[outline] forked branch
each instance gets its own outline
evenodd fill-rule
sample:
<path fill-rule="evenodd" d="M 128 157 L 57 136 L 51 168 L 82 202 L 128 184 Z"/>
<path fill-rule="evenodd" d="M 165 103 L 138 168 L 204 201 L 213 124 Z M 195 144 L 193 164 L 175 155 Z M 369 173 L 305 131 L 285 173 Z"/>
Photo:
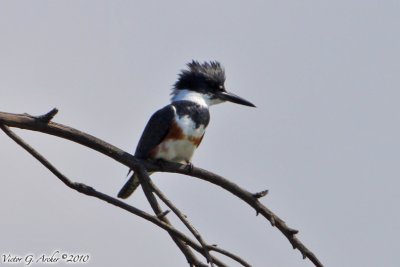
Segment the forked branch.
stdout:
<path fill-rule="evenodd" d="M 207 259 L 209 255 L 205 254 L 202 247 L 181 232 L 179 231 L 170 224 L 161 219 L 160 216 L 153 216 L 143 211 L 98 191 L 93 188 L 82 183 L 77 183 L 73 182 L 52 165 L 49 161 L 6 126 L 0 124 L 0 128 L 12 139 L 34 157 L 48 169 L 68 187 L 86 195 L 95 197 L 127 211 L 153 223 L 154 224 L 167 231 L 173 238 L 175 240 L 185 247 L 181 250 L 190 264 L 194 266 L 205 267 L 206 265 L 200 262 L 190 250 L 185 246 L 188 245 L 198 252 L 202 254 Z M 210 260 L 214 262 L 221 267 L 225 267 L 228 266 L 216 258 L 211 256 Z M 226 254 L 222 249 L 220 253 L 237 261 L 237 256 L 233 254 Z"/>
<path fill-rule="evenodd" d="M 13 114 L 0 112 L 0 124 L 3 131 L 10 133 L 9 129 L 6 126 L 42 132 L 67 139 L 93 149 L 107 156 L 136 171 L 143 172 L 140 180 L 145 193 L 157 215 L 164 213 L 156 206 L 155 198 L 152 191 L 157 190 L 151 187 L 151 180 L 147 180 L 147 172 L 160 171 L 184 174 L 204 180 L 219 186 L 241 199 L 254 208 L 257 214 L 260 214 L 283 233 L 295 249 L 299 250 L 304 258 L 308 258 L 315 266 L 319 267 L 323 266 L 316 256 L 298 239 L 296 235 L 298 231 L 287 226 L 286 223 L 259 201 L 260 198 L 266 195 L 267 191 L 263 191 L 258 193 L 252 193 L 242 188 L 223 177 L 202 169 L 195 167 L 188 169 L 185 165 L 174 163 L 169 163 L 163 164 L 162 168 L 158 165 L 148 161 L 144 161 L 137 159 L 128 153 L 110 144 L 95 137 L 70 127 L 55 123 L 50 121 L 57 111 L 54 110 L 40 117 L 35 117 L 24 114 Z M 35 153 L 30 153 L 42 163 L 68 186 L 80 192 L 88 195 L 95 196 L 112 204 L 120 207 L 152 222 L 171 233 L 173 237 L 178 239 L 191 247 L 204 256 L 205 258 L 218 266 L 226 266 L 214 257 L 209 255 L 210 250 L 219 252 L 240 262 L 240 258 L 222 249 L 215 247 L 206 245 L 206 243 L 200 241 L 200 246 L 196 242 L 188 238 L 174 228 L 169 224 L 162 220 L 166 216 L 152 216 L 122 202 L 97 191 L 90 187 L 71 182 L 64 176 L 65 179 L 60 178 L 60 173 L 57 175 L 52 168 L 42 162 Z M 188 260 L 190 265 L 202 266 L 200 262 L 189 254 L 187 254 L 181 249 L 187 245 L 180 248 Z"/>

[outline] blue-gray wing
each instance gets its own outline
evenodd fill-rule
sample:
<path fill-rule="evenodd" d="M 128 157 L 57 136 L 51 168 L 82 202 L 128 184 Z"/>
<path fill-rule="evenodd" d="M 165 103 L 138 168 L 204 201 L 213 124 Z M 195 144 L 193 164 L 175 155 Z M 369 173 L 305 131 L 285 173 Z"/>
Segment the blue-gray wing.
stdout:
<path fill-rule="evenodd" d="M 159 110 L 152 115 L 143 132 L 135 152 L 135 156 L 142 158 L 148 158 L 151 151 L 155 147 L 162 142 L 169 132 L 171 126 L 175 115 L 175 110 L 172 105 L 168 105 L 163 108 Z"/>

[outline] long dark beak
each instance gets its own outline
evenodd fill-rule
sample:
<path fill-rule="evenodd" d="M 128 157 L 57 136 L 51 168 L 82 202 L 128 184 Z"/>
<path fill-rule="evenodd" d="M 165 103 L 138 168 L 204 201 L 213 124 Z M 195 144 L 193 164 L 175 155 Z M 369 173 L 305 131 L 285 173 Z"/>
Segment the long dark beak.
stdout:
<path fill-rule="evenodd" d="M 220 92 L 217 93 L 219 94 L 217 94 L 220 99 L 238 104 L 252 107 L 256 107 L 255 105 L 248 101 L 232 93 L 224 91 Z"/>

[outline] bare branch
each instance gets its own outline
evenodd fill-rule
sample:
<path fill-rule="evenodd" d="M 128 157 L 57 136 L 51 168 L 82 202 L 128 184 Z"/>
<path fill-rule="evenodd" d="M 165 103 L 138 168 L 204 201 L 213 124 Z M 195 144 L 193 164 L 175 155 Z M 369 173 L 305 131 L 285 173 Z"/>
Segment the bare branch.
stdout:
<path fill-rule="evenodd" d="M 128 153 L 114 146 L 95 137 L 70 127 L 59 124 L 53 122 L 45 123 L 39 120 L 26 115 L 14 114 L 0 112 L 0 124 L 46 133 L 67 139 L 93 149 L 108 156 L 132 169 L 136 169 L 142 165 L 149 171 L 161 171 L 160 166 L 151 162 L 138 160 Z M 313 253 L 296 237 L 298 231 L 287 226 L 285 222 L 276 215 L 260 202 L 253 194 L 224 178 L 220 176 L 199 168 L 195 167 L 188 169 L 185 165 L 173 163 L 165 163 L 162 167 L 162 171 L 175 173 L 179 173 L 195 177 L 210 182 L 223 188 L 233 194 L 247 203 L 270 222 L 272 226 L 276 226 L 287 238 L 294 248 L 298 249 L 305 258 L 309 258 L 317 267 L 322 267 L 323 265 Z"/>
<path fill-rule="evenodd" d="M 212 245 L 207 247 L 209 248 L 207 249 L 215 251 L 228 257 L 236 261 L 242 265 L 246 267 L 251 267 L 251 265 L 241 258 L 234 254 L 230 253 L 230 252 L 220 248 L 216 245 Z"/>
<path fill-rule="evenodd" d="M 170 210 L 166 210 L 162 212 L 163 213 L 157 214 L 158 219 L 159 218 L 160 219 L 164 218 L 168 213 L 169 215 Z"/>
<path fill-rule="evenodd" d="M 149 176 L 146 170 L 140 164 L 134 168 L 135 173 L 137 173 L 139 180 L 141 184 L 146 197 L 152 208 L 155 214 L 162 214 L 163 212 L 156 199 L 149 184 Z M 172 234 L 170 234 L 173 240 L 185 256 L 189 264 L 191 265 L 203 267 L 207 267 L 207 265 L 201 263 L 193 253 L 184 242 L 177 238 Z M 171 225 L 170 221 L 164 216 L 158 218 L 168 225 Z"/>
<path fill-rule="evenodd" d="M 158 187 L 154 184 L 150 178 L 149 179 L 149 184 L 158 197 L 171 209 L 184 224 L 199 242 L 203 248 L 207 259 L 207 263 L 208 261 L 212 267 L 214 266 L 211 256 L 209 252 L 209 249 L 207 245 L 200 234 L 189 221 L 185 215 L 166 197 Z"/>
<path fill-rule="evenodd" d="M 184 168 L 177 164 L 165 164 L 162 169 L 167 172 L 179 173 L 189 175 L 210 182 L 223 188 L 230 192 L 244 201 L 254 208 L 259 213 L 264 217 L 269 220 L 272 226 L 276 226 L 287 238 L 294 248 L 299 250 L 304 258 L 309 258 L 313 262 L 315 266 L 319 267 L 323 266 L 316 256 L 296 237 L 298 230 L 288 227 L 285 222 L 271 211 L 258 200 L 253 194 L 221 176 L 199 168 L 195 167 L 190 172 Z"/>
<path fill-rule="evenodd" d="M 166 223 L 160 220 L 159 216 L 163 217 L 169 212 L 164 212 L 157 216 L 153 216 L 145 212 L 117 199 L 95 190 L 95 189 L 82 183 L 73 182 L 59 171 L 44 157 L 32 147 L 8 128 L 7 126 L 0 124 L 0 128 L 13 140 L 40 162 L 67 186 L 77 191 L 86 195 L 95 197 L 127 211 L 153 223 L 168 232 L 180 241 L 185 243 L 200 253 L 202 252 L 202 247 L 198 245 L 192 240 L 169 224 Z M 206 267 L 207 266 L 198 261 L 194 261 L 193 263 L 188 263 L 192 266 Z M 217 259 L 213 257 L 212 260 L 219 266 L 223 267 L 227 266 Z"/>

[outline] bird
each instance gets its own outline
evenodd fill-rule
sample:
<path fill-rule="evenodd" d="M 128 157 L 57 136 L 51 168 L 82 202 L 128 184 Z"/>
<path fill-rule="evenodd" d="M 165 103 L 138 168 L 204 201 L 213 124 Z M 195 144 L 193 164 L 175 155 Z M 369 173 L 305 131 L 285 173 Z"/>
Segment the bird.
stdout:
<path fill-rule="evenodd" d="M 205 132 L 210 120 L 210 113 L 209 108 L 214 105 L 228 101 L 234 103 L 252 107 L 256 107 L 252 103 L 234 94 L 227 91 L 225 87 L 225 70 L 221 64 L 217 61 L 206 61 L 201 63 L 198 61 L 193 60 L 186 64 L 187 68 L 182 70 L 178 75 L 178 79 L 173 86 L 171 96 L 171 103 L 155 112 L 151 117 L 146 126 L 139 140 L 134 156 L 138 159 L 159 161 L 161 163 L 164 161 L 168 162 L 185 163 L 192 167 L 191 159 L 195 151 L 203 139 Z M 129 179 L 118 193 L 118 197 L 124 199 L 128 198 L 140 184 L 138 176 L 133 172 Z"/>

